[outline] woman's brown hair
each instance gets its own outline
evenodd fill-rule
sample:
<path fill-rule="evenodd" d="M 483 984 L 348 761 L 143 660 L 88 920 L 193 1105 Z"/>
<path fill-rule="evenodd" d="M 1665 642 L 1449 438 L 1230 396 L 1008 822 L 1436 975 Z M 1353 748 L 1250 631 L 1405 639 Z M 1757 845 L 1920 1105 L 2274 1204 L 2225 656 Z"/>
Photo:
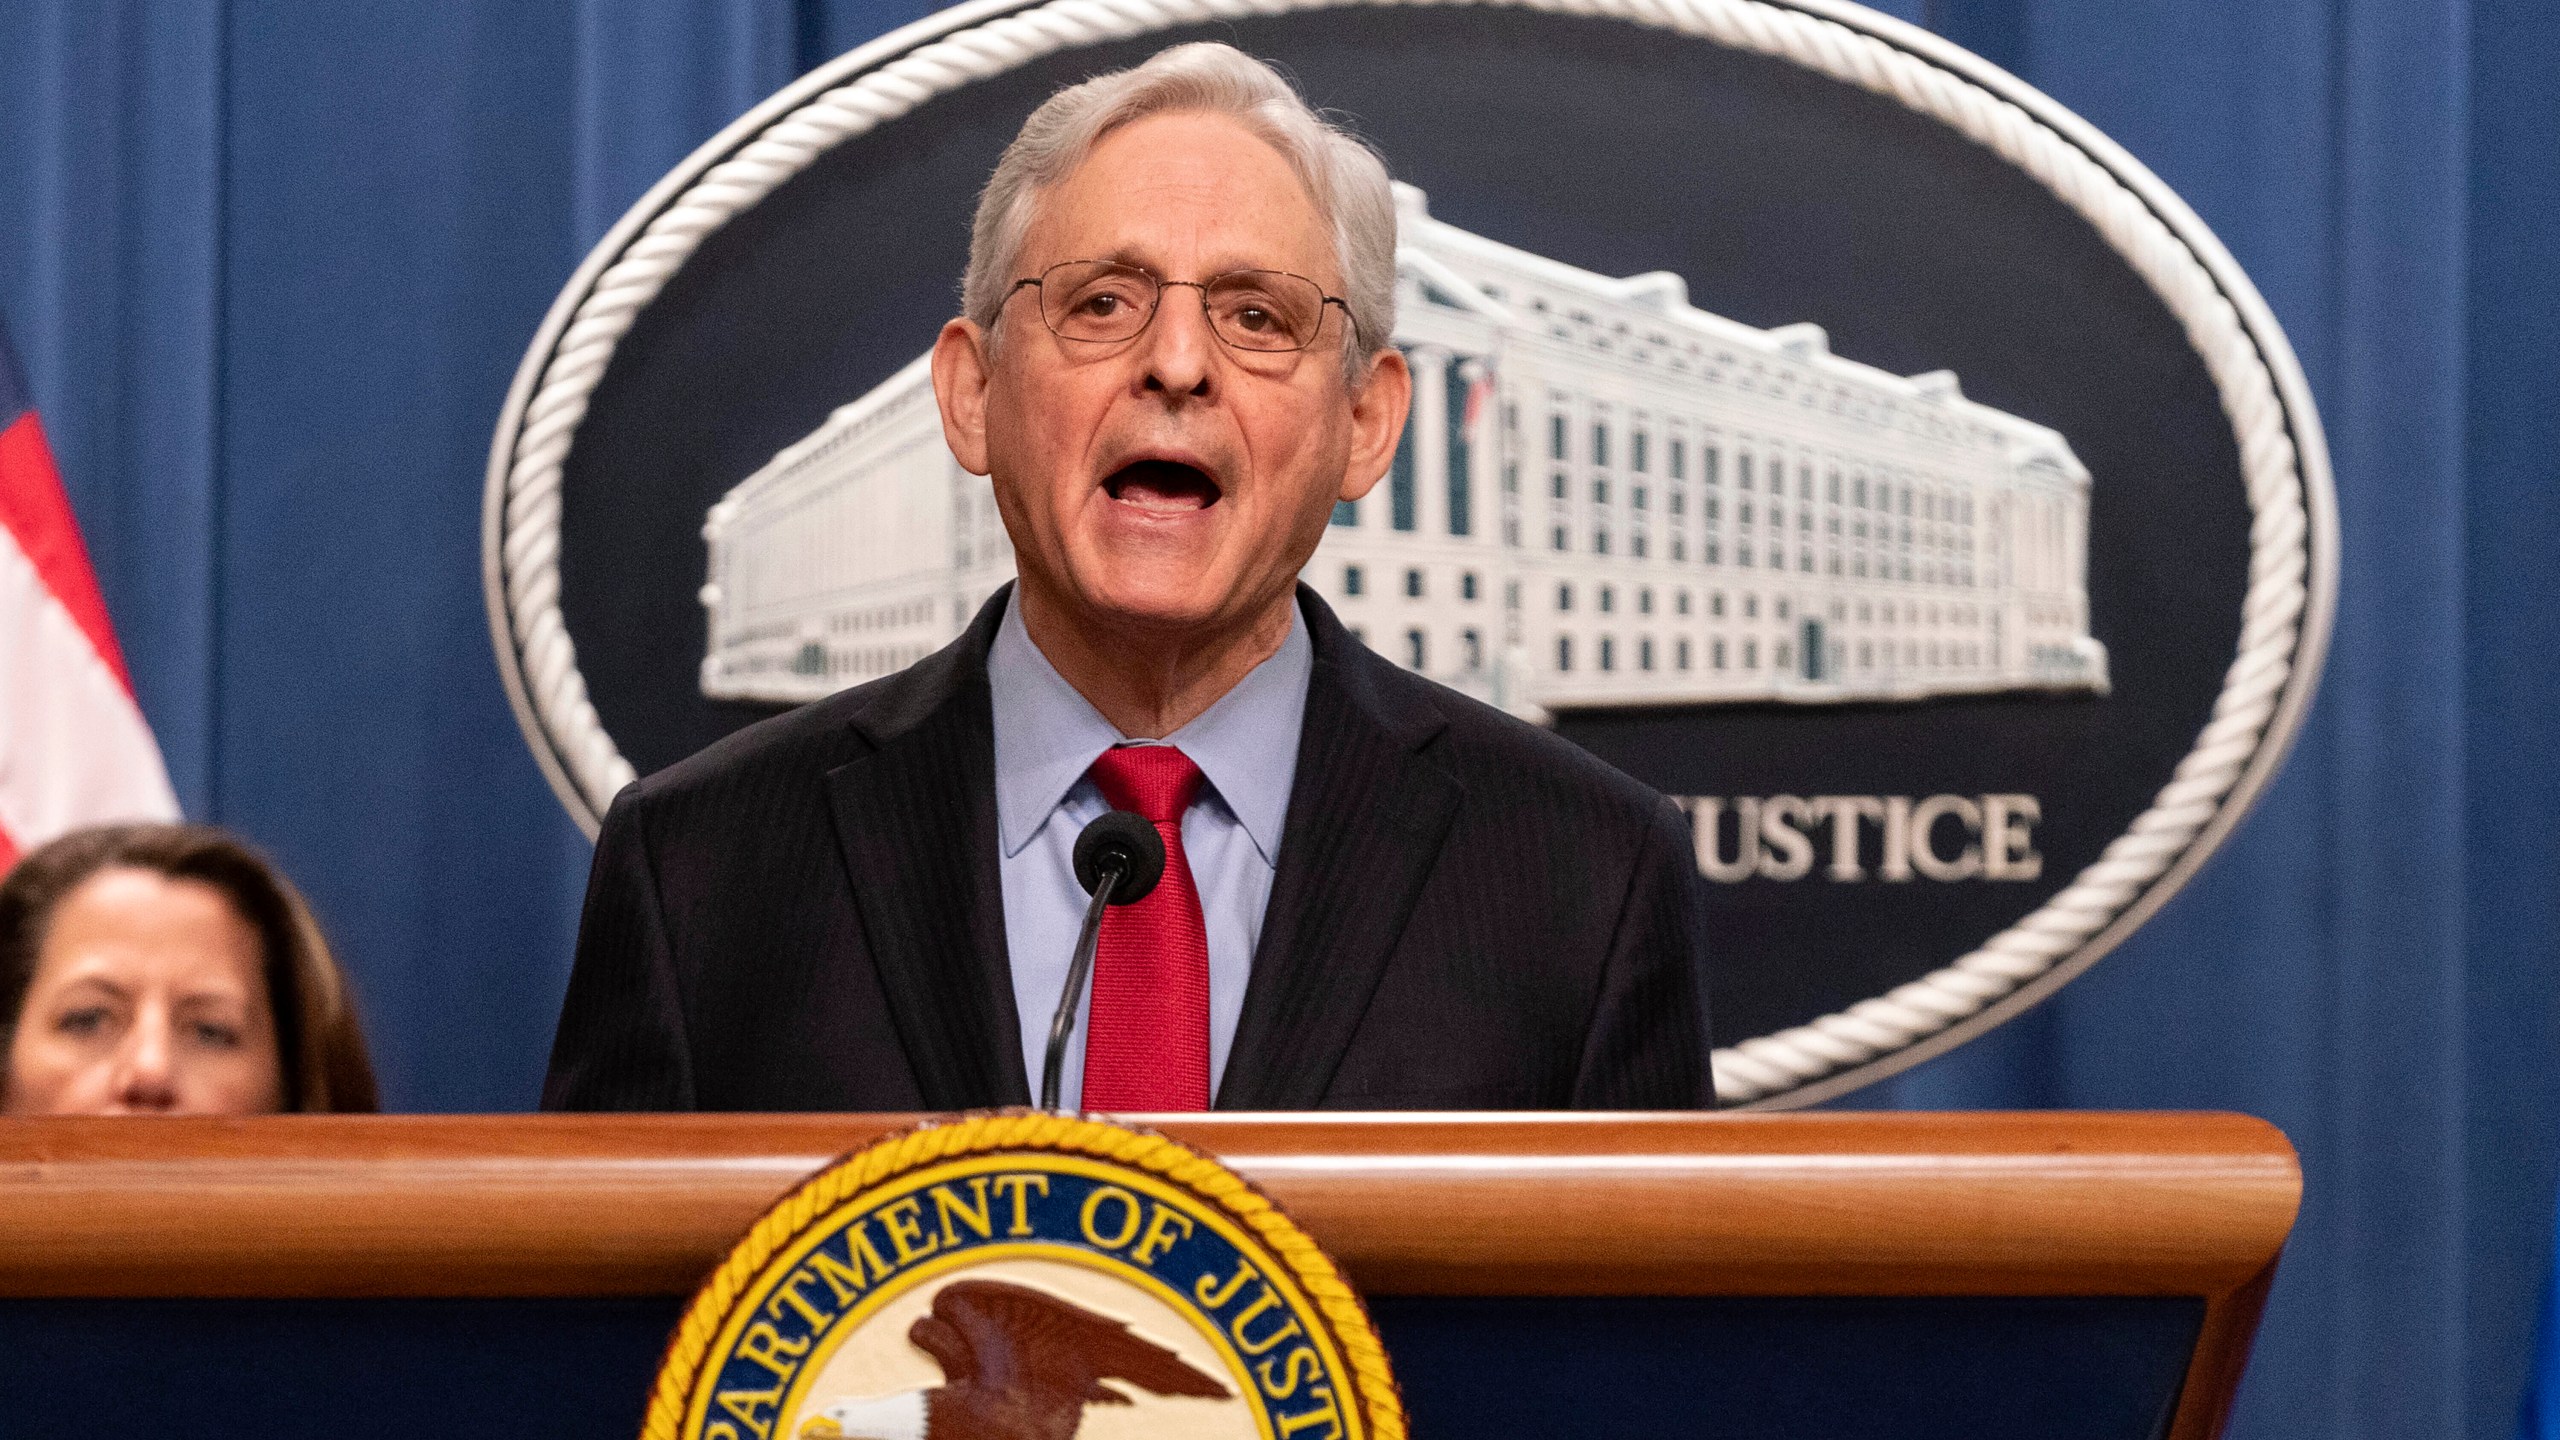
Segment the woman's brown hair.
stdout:
<path fill-rule="evenodd" d="M 100 827 L 72 832 L 28 853 L 0 883 L 0 1055 L 14 1035 L 54 911 L 74 890 L 102 871 L 123 866 L 205 884 L 221 892 L 261 939 L 287 1109 L 305 1112 L 369 1112 L 378 1108 L 375 1080 L 347 986 L 303 897 L 267 860 L 242 842 L 211 826 L 147 824 Z"/>

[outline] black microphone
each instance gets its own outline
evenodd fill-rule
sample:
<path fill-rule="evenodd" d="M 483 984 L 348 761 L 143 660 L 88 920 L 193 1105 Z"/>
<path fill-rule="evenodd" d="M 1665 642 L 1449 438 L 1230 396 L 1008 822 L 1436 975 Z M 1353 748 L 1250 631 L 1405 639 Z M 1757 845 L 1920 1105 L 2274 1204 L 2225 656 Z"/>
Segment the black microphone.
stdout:
<path fill-rule="evenodd" d="M 1072 863 L 1078 880 L 1091 895 L 1065 985 L 1051 1025 L 1044 1062 L 1040 1109 L 1056 1111 L 1065 1051 L 1095 956 L 1102 913 L 1108 905 L 1133 903 L 1146 897 L 1160 881 L 1166 864 L 1164 843 L 1152 823 L 1132 811 L 1111 811 L 1091 822 L 1077 838 Z"/>

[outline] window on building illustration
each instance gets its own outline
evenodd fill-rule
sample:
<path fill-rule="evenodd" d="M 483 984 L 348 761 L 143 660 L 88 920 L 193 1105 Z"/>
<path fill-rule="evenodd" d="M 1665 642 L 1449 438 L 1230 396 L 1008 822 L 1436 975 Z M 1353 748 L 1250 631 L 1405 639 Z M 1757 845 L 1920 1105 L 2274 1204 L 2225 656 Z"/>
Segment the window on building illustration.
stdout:
<path fill-rule="evenodd" d="M 1753 456 L 1748 451 L 1737 454 L 1737 484 L 1740 489 L 1749 490 L 1754 489 L 1754 478 Z"/>
<path fill-rule="evenodd" d="M 1702 498 L 1702 514 L 1709 523 L 1716 523 L 1720 518 L 1720 501 L 1717 495 L 1710 493 Z"/>
<path fill-rule="evenodd" d="M 1560 612 L 1570 612 L 1573 607 L 1574 596 L 1573 587 L 1568 583 L 1560 583 L 1557 588 L 1556 609 Z"/>
<path fill-rule="evenodd" d="M 1551 480 L 1551 493 L 1553 498 L 1564 499 L 1568 497 L 1568 476 L 1562 471 L 1553 472 Z"/>
<path fill-rule="evenodd" d="M 1562 552 L 1569 550 L 1569 535 L 1565 526 L 1555 526 L 1552 532 L 1552 547 L 1555 551 Z"/>
<path fill-rule="evenodd" d="M 1862 668 L 1872 668 L 1874 661 L 1874 651 L 1872 642 L 1861 641 L 1859 645 L 1859 663 Z"/>
<path fill-rule="evenodd" d="M 1598 643 L 1598 666 L 1603 671 L 1613 671 L 1615 656 L 1613 637 L 1602 637 Z"/>
<path fill-rule="evenodd" d="M 1789 668 L 1792 662 L 1792 648 L 1789 642 L 1781 641 L 1775 645 L 1772 659 L 1773 669 L 1784 670 Z"/>
<path fill-rule="evenodd" d="M 1748 594 L 1744 596 L 1743 609 L 1744 618 L 1758 618 L 1760 608 L 1758 594 Z"/>
<path fill-rule="evenodd" d="M 1654 606 L 1653 595 L 1651 588 L 1640 588 L 1638 592 L 1638 613 L 1644 615 L 1652 615 Z"/>
<path fill-rule="evenodd" d="M 1504 468 L 1503 489 L 1506 494 L 1515 495 L 1519 493 L 1519 466 L 1515 463 L 1507 463 Z"/>
<path fill-rule="evenodd" d="M 1505 545 L 1511 548 L 1518 548 L 1520 544 L 1520 526 L 1517 517 L 1505 517 L 1503 533 Z"/>
<path fill-rule="evenodd" d="M 1598 589 L 1598 607 L 1602 614 L 1614 613 L 1614 587 L 1603 585 Z"/>
<path fill-rule="evenodd" d="M 1417 671 L 1424 669 L 1426 662 L 1426 642 L 1423 630 L 1416 628 L 1407 630 L 1406 637 L 1409 667 Z"/>
<path fill-rule="evenodd" d="M 1756 639 L 1744 641 L 1742 661 L 1744 669 L 1758 669 L 1758 645 Z"/>
<path fill-rule="evenodd" d="M 1476 573 L 1472 571 L 1462 572 L 1460 584 L 1461 599 L 1472 602 L 1478 598 L 1478 578 Z"/>
<path fill-rule="evenodd" d="M 1644 472 L 1648 469 L 1649 451 L 1649 435 L 1645 431 L 1637 430 L 1631 433 L 1630 452 L 1630 469 L 1636 472 Z"/>
<path fill-rule="evenodd" d="M 1826 550 L 1826 563 L 1827 573 L 1837 576 L 1842 574 L 1842 562 L 1840 554 L 1835 550 Z"/>
<path fill-rule="evenodd" d="M 1711 652 L 1711 668 L 1721 671 L 1728 668 L 1728 657 L 1727 642 L 1720 638 L 1712 641 Z"/>
<path fill-rule="evenodd" d="M 1647 487 L 1639 484 L 1631 486 L 1630 500 L 1631 508 L 1640 511 L 1645 510 L 1648 505 L 1648 498 Z"/>
<path fill-rule="evenodd" d="M 1815 569 L 1813 552 L 1809 549 L 1799 550 L 1799 570 L 1804 573 L 1812 573 Z"/>
<path fill-rule="evenodd" d="M 1553 460 L 1561 461 L 1567 458 L 1567 419 L 1562 413 L 1555 413 L 1550 415 L 1550 455 Z"/>
<path fill-rule="evenodd" d="M 1675 652 L 1675 668 L 1684 672 L 1692 669 L 1692 645 L 1690 640 L 1683 638 L 1676 641 Z"/>
<path fill-rule="evenodd" d="M 1332 510 L 1331 524 L 1335 526 L 1354 527 L 1358 522 L 1358 507 L 1355 501 L 1337 501 Z"/>
<path fill-rule="evenodd" d="M 1610 543 L 1609 532 L 1604 529 L 1595 529 L 1593 536 L 1593 554 L 1606 555 L 1610 553 Z"/>
<path fill-rule="evenodd" d="M 1704 543 L 1702 559 L 1705 564 L 1716 564 L 1720 562 L 1720 543 L 1716 538 L 1710 537 Z"/>
<path fill-rule="evenodd" d="M 1477 419 L 1476 406 L 1481 397 L 1478 386 L 1470 381 L 1461 364 L 1453 359 L 1444 369 L 1446 403 L 1444 413 L 1447 460 L 1447 532 L 1453 536 L 1467 536 L 1472 534 L 1472 437 Z"/>
<path fill-rule="evenodd" d="M 1901 488 L 1900 499 L 1900 513 L 1908 518 L 1912 513 L 1912 491 L 1907 485 Z"/>
<path fill-rule="evenodd" d="M 1609 500 L 1609 483 L 1606 478 L 1595 478 L 1592 483 L 1592 499 L 1595 504 L 1607 504 Z"/>
<path fill-rule="evenodd" d="M 1651 671 L 1655 668 L 1654 659 L 1654 641 L 1649 637 L 1639 639 L 1638 654 L 1638 668 L 1643 671 Z"/>
<path fill-rule="evenodd" d="M 1648 552 L 1648 537 L 1646 532 L 1640 530 L 1632 533 L 1630 539 L 1630 553 L 1633 558 L 1641 559 L 1646 557 Z"/>
<path fill-rule="evenodd" d="M 1676 615 L 1685 616 L 1691 614 L 1691 595 L 1687 590 L 1681 589 L 1675 593 L 1674 607 Z"/>
<path fill-rule="evenodd" d="M 1342 590 L 1344 595 L 1353 597 L 1360 596 L 1363 592 L 1364 575 L 1361 567 L 1357 565 L 1349 565 L 1344 568 L 1343 585 Z"/>
<path fill-rule="evenodd" d="M 1686 561 L 1686 547 L 1684 537 L 1676 534 L 1672 537 L 1670 557 L 1672 561 L 1678 562 Z"/>
<path fill-rule="evenodd" d="M 1604 467 L 1611 464 L 1608 427 L 1601 423 L 1595 423 L 1592 428 L 1591 441 L 1591 464 Z"/>
<path fill-rule="evenodd" d="M 1854 477 L 1852 483 L 1852 504 L 1863 509 L 1868 503 L 1868 480 L 1863 474 Z"/>
<path fill-rule="evenodd" d="M 1701 453 L 1701 479 L 1705 484 L 1714 485 L 1719 482 L 1720 454 L 1716 446 L 1711 444 L 1702 446 Z"/>
<path fill-rule="evenodd" d="M 1462 631 L 1461 636 L 1465 667 L 1471 671 L 1480 671 L 1483 667 L 1482 646 L 1480 632 L 1472 627 Z"/>
<path fill-rule="evenodd" d="M 1675 438 L 1668 443 L 1668 475 L 1675 480 L 1682 480 L 1686 478 L 1686 448 L 1683 439 Z"/>
<path fill-rule="evenodd" d="M 1776 600 L 1774 608 L 1775 617 L 1782 621 L 1791 618 L 1791 601 L 1785 597 L 1781 597 Z"/>
<path fill-rule="evenodd" d="M 1675 519 L 1683 517 L 1685 513 L 1685 489 L 1675 488 L 1668 493 L 1668 513 Z"/>
<path fill-rule="evenodd" d="M 1420 598 L 1424 593 L 1424 574 L 1419 568 L 1407 568 L 1404 577 L 1404 590 L 1407 597 Z"/>
<path fill-rule="evenodd" d="M 1835 505 L 1841 502 L 1842 496 L 1841 475 L 1837 467 L 1827 470 L 1826 485 L 1827 501 Z"/>
<path fill-rule="evenodd" d="M 1559 672 L 1570 672 L 1573 664 L 1573 648 L 1571 638 L 1567 636 L 1559 636 L 1557 640 L 1557 668 Z"/>
<path fill-rule="evenodd" d="M 1750 544 L 1746 543 L 1737 546 L 1736 557 L 1736 563 L 1743 567 L 1752 567 L 1754 563 L 1754 549 Z"/>
<path fill-rule="evenodd" d="M 1709 612 L 1712 617 L 1723 617 L 1726 613 L 1726 598 L 1724 592 L 1718 591 L 1711 594 Z"/>
<path fill-rule="evenodd" d="M 1390 471 L 1390 503 L 1392 528 L 1399 531 L 1414 531 L 1417 527 L 1417 491 L 1414 450 L 1414 427 L 1409 418 L 1408 423 L 1399 436 Z"/>
<path fill-rule="evenodd" d="M 1521 584 L 1517 581 L 1509 581 L 1505 588 L 1505 605 L 1507 609 L 1517 611 L 1521 606 Z"/>
<path fill-rule="evenodd" d="M 1748 526 L 1754 523 L 1755 515 L 1755 509 L 1752 502 L 1747 500 L 1738 503 L 1738 520 L 1740 524 Z"/>

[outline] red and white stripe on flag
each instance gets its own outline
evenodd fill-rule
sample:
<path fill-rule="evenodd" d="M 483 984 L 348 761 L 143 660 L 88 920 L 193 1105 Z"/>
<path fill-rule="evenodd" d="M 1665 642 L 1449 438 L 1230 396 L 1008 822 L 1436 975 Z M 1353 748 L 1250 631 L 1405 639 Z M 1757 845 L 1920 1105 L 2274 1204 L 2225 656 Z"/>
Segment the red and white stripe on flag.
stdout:
<path fill-rule="evenodd" d="M 156 740 L 136 703 L 77 525 L 5 336 L 0 334 L 0 872 L 24 852 L 70 830 L 93 824 L 178 818 L 178 808 Z"/>

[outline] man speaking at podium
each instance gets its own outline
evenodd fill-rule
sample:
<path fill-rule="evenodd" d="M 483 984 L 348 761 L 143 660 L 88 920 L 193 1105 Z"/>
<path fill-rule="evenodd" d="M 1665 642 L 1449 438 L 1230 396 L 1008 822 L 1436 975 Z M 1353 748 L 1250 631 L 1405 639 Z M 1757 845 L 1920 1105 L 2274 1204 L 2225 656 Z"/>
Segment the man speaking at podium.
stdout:
<path fill-rule="evenodd" d="M 931 356 L 945 436 L 963 467 L 990 476 L 1019 573 L 954 643 L 902 672 L 750 727 L 621 793 L 603 825 L 544 1103 L 565 1109 L 944 1110 L 1028 1103 L 1088 900 L 1072 865 L 1077 836 L 1107 810 L 1137 811 L 1165 842 L 1164 877 L 1144 898 L 1104 912 L 1085 1011 L 1067 1046 L 1062 1104 L 1091 1110 L 1677 1108 L 1708 1104 L 1696 884 L 1685 822 L 1669 802 L 1561 740 L 1396 667 L 1367 649 L 1296 579 L 1339 501 L 1358 500 L 1386 471 L 1405 422 L 1412 378 L 1393 344 L 1396 225 L 1386 170 L 1370 149 L 1325 123 L 1269 68 L 1223 45 L 1190 44 L 1058 93 L 1027 121 L 980 197 L 962 301 Z"/>

